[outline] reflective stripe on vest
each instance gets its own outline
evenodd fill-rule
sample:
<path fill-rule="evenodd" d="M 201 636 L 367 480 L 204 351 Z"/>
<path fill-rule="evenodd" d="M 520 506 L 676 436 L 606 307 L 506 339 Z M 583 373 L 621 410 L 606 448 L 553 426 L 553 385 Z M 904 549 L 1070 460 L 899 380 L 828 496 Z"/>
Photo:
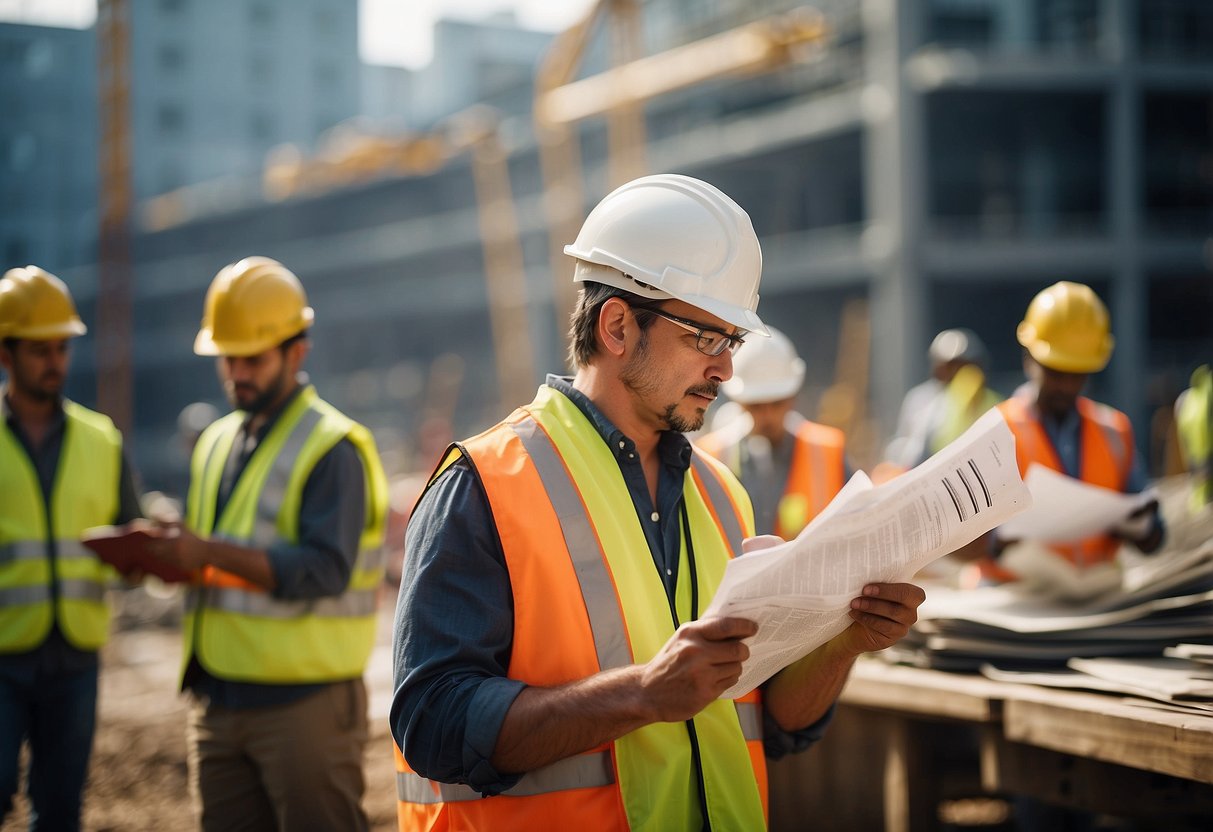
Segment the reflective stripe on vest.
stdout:
<path fill-rule="evenodd" d="M 27 605 L 51 601 L 51 592 L 49 586 L 42 584 L 35 585 L 0 589 L 0 607 L 9 606 Z"/>
<path fill-rule="evenodd" d="M 370 433 L 319 399 L 312 387 L 306 387 L 292 400 L 255 450 L 240 475 L 220 516 L 214 514 L 222 476 L 243 421 L 240 414 L 226 416 L 207 429 L 195 450 L 186 522 L 198 533 L 240 545 L 266 550 L 280 541 L 296 544 L 302 491 L 316 463 L 339 442 L 348 438 L 360 455 L 366 484 L 366 516 L 358 553 L 346 591 L 336 596 L 303 600 L 281 600 L 238 576 L 210 567 L 204 571 L 203 586 L 194 588 L 186 599 L 186 658 L 195 653 L 206 670 L 219 678 L 265 684 L 325 682 L 361 675 L 374 642 L 377 594 L 384 563 L 382 548 L 386 511 L 386 483 Z"/>
<path fill-rule="evenodd" d="M 533 418 L 528 417 L 512 426 L 537 469 L 559 521 L 573 564 L 589 616 L 600 668 L 605 669 L 625 666 L 631 663 L 631 653 L 627 642 L 626 631 L 602 548 L 578 495 L 575 485 L 552 443 Z"/>
<path fill-rule="evenodd" d="M 107 583 L 114 577 L 114 571 L 78 541 L 87 528 L 113 523 L 118 515 L 122 463 L 121 436 L 108 418 L 65 399 L 63 439 L 51 493 L 47 499 L 28 453 L 6 423 L 0 420 L 0 652 L 24 652 L 40 645 L 55 624 L 69 644 L 80 650 L 96 650 L 106 642 L 109 632 L 109 610 L 105 597 Z"/>
<path fill-rule="evenodd" d="M 741 554 L 742 542 L 745 536 L 736 508 L 717 475 L 708 462 L 698 453 L 692 453 L 691 466 L 697 483 L 707 492 L 708 502 L 733 555 Z"/>
<path fill-rule="evenodd" d="M 45 557 L 46 549 L 46 544 L 39 541 L 30 541 L 18 541 L 0 545 L 0 565 L 15 561 L 30 560 L 39 560 Z"/>
<path fill-rule="evenodd" d="M 616 781 L 609 751 L 599 751 L 569 757 L 524 775 L 517 784 L 501 794 L 508 796 L 527 796 L 586 787 L 608 786 Z M 421 804 L 432 804 L 483 799 L 483 795 L 466 785 L 440 783 L 426 779 L 410 771 L 398 771 L 396 777 L 398 800 Z M 763 735 L 761 706 L 755 703 L 738 701 L 735 705 L 744 736 L 749 741 L 761 741 Z"/>
<path fill-rule="evenodd" d="M 587 677 L 601 670 L 648 660 L 674 629 L 663 584 L 648 556 L 642 530 L 611 452 L 574 404 L 558 392 L 543 386 L 535 402 L 459 448 L 484 487 L 506 557 L 514 603 L 514 634 L 508 676 L 532 685 L 553 685 Z M 683 776 L 696 778 L 687 728 L 679 723 L 652 723 L 601 747 L 524 776 L 518 787 L 482 800 L 473 790 L 441 786 L 415 774 L 398 755 L 401 828 L 496 829 L 565 825 L 617 829 L 631 824 L 700 825 L 698 805 Z M 761 826 L 765 808 L 765 767 L 761 751 L 761 708 L 756 691 L 748 702 L 713 701 L 695 720 L 712 822 L 723 828 Z M 729 558 L 752 525 L 744 492 L 716 460 L 694 457 L 684 490 L 702 597 L 709 596 Z M 677 601 L 681 619 L 689 618 L 689 569 L 680 568 Z"/>

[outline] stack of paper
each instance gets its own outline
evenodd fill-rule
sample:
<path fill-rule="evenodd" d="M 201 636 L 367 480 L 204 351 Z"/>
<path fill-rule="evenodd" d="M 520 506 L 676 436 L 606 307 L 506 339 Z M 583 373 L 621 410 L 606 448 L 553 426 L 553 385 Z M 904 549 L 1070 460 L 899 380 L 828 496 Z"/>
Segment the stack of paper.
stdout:
<path fill-rule="evenodd" d="M 1068 602 L 1036 596 L 1013 584 L 967 591 L 930 588 L 917 625 L 892 656 L 901 661 L 944 669 L 976 670 L 986 662 L 1005 668 L 1034 669 L 1065 666 L 1071 658 L 1130 656 L 1159 657 L 1178 642 L 1187 642 L 1191 651 L 1213 644 L 1213 539 L 1191 552 L 1166 552 L 1126 571 L 1122 588 L 1084 602 Z"/>
<path fill-rule="evenodd" d="M 1194 711 L 1204 714 L 1213 714 L 1213 667 L 1183 658 L 1149 658 L 1127 659 L 1103 658 L 1070 659 L 1065 669 L 1031 672 L 1013 671 L 986 664 L 980 670 L 990 679 L 1050 687 L 1069 688 L 1099 691 L 1143 698 L 1163 703 L 1176 709 Z"/>
<path fill-rule="evenodd" d="M 1181 643 L 1164 651 L 1165 656 L 1186 659 L 1204 665 L 1213 666 L 1213 645 Z"/>

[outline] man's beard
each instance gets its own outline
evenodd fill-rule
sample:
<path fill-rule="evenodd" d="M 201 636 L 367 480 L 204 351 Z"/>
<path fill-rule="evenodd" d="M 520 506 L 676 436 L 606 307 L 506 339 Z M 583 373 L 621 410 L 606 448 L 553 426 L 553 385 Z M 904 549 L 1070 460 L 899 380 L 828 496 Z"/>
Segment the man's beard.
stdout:
<path fill-rule="evenodd" d="M 13 386 L 19 389 L 28 397 L 40 402 L 49 402 L 56 401 L 61 397 L 64 385 L 64 377 L 57 373 L 45 373 L 34 383 L 30 383 L 27 379 L 14 377 Z M 53 381 L 48 385 L 48 380 Z"/>
<path fill-rule="evenodd" d="M 656 394 L 658 385 L 651 377 L 648 349 L 647 333 L 642 333 L 635 353 L 620 373 L 620 380 L 624 385 L 635 393 L 642 396 Z M 692 432 L 700 429 L 704 424 L 706 411 L 687 418 L 676 411 L 681 402 L 674 402 L 666 405 L 661 417 L 669 429 L 682 433 Z M 718 394 L 719 382 L 709 381 L 687 389 L 683 395 L 699 394 L 714 397 Z"/>
<path fill-rule="evenodd" d="M 242 405 L 238 397 L 236 385 L 229 383 L 228 397 L 232 406 L 251 414 L 261 414 L 278 399 L 285 385 L 286 379 L 286 369 L 262 391 L 258 393 L 247 405 Z M 250 385 L 241 385 L 245 389 L 250 389 Z"/>

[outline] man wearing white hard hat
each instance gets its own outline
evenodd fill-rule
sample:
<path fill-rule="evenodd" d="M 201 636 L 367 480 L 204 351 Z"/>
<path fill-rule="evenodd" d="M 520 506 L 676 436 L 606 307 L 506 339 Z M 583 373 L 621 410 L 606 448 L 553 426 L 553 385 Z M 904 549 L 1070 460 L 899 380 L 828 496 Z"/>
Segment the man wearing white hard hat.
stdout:
<path fill-rule="evenodd" d="M 806 747 L 821 729 L 857 655 L 895 643 L 913 623 L 923 592 L 909 584 L 875 584 L 852 603 L 851 627 L 741 700 L 718 698 L 738 677 L 755 624 L 740 618 L 699 619 L 727 565 L 754 533 L 749 498 L 727 468 L 690 444 L 682 433 L 698 429 L 722 384 L 733 375 L 732 352 L 747 339 L 767 336 L 756 310 L 762 253 L 748 216 L 732 199 L 705 182 L 676 174 L 637 179 L 608 194 L 590 214 L 569 253 L 581 289 L 571 328 L 574 377 L 549 376 L 533 401 L 481 435 L 453 445 L 433 475 L 410 520 L 395 626 L 395 690 L 389 719 L 397 746 L 399 813 L 401 829 L 756 829 L 765 826 L 764 729 L 769 747 Z"/>
<path fill-rule="evenodd" d="M 845 438 L 841 430 L 809 421 L 794 410 L 795 398 L 803 383 L 805 366 L 788 337 L 772 328 L 768 339 L 752 339 L 734 358 L 734 376 L 722 385 L 723 391 L 744 410 L 743 415 L 699 440 L 699 445 L 725 463 L 741 481 L 753 503 L 756 528 L 759 534 L 775 534 L 786 539 L 794 537 L 825 507 L 845 483 L 849 473 L 845 459 Z"/>

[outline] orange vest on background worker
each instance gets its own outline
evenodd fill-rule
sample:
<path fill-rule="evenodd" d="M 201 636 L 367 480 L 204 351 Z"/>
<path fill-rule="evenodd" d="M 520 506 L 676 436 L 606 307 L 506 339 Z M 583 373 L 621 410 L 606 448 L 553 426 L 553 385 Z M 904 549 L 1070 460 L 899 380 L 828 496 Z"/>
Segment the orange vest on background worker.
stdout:
<path fill-rule="evenodd" d="M 1076 406 L 1080 419 L 1080 470 L 1078 480 L 1122 493 L 1128 482 L 1133 463 L 1133 437 L 1130 421 L 1124 413 L 1084 397 L 1078 397 Z M 1040 420 L 1040 415 L 1034 404 L 1021 397 L 1013 397 L 998 406 L 1015 436 L 1017 461 L 1022 477 L 1034 462 L 1066 475 L 1059 457 Z M 1052 544 L 1051 548 L 1077 566 L 1083 567 L 1114 560 L 1121 542 L 1109 534 L 1101 534 L 1068 544 Z M 991 562 L 982 564 L 982 578 L 1004 581 L 1017 579 L 1014 574 Z"/>
<path fill-rule="evenodd" d="M 841 430 L 805 420 L 796 429 L 793 435 L 795 443 L 786 486 L 777 511 L 776 534 L 785 539 L 792 539 L 824 509 L 845 484 L 845 436 Z M 731 441 L 718 431 L 697 441 L 698 445 L 728 466 L 735 476 L 741 477 L 742 436 Z"/>
<path fill-rule="evenodd" d="M 470 459 L 487 496 L 509 570 L 515 621 L 507 676 L 533 685 L 554 686 L 585 678 L 607 669 L 647 661 L 675 630 L 668 599 L 651 562 L 626 486 L 611 453 L 573 402 L 545 385 L 535 401 L 485 433 L 453 448 L 430 482 L 461 454 Z M 684 723 L 651 723 L 610 742 L 525 774 L 521 781 L 503 795 L 484 797 L 467 786 L 434 782 L 415 773 L 396 747 L 398 817 L 400 830 L 625 830 L 635 827 L 662 829 L 688 815 L 681 804 L 695 801 L 695 781 L 698 776 L 711 817 L 704 827 L 747 829 L 765 826 L 767 792 L 760 693 L 756 690 L 736 701 L 717 700 L 694 717 L 694 735 Z M 730 557 L 753 530 L 744 491 L 719 463 L 696 451 L 683 491 L 693 548 L 684 543 L 676 595 L 680 620 L 694 618 L 694 592 L 706 604 Z"/>
<path fill-rule="evenodd" d="M 722 383 L 721 389 L 729 397 L 731 406 L 740 406 L 746 413 L 696 441 L 700 446 L 725 464 L 750 492 L 751 499 L 771 500 L 776 482 L 764 477 L 764 483 L 746 482 L 743 478 L 745 441 L 751 432 L 767 437 L 781 431 L 785 442 L 791 433 L 794 443 L 786 480 L 774 511 L 773 533 L 785 539 L 792 539 L 827 506 L 846 482 L 845 437 L 841 430 L 805 420 L 793 411 L 793 400 L 803 385 L 806 368 L 791 339 L 778 329 L 768 326 L 769 338 L 751 338 L 737 352 L 733 360 L 733 376 Z M 763 534 L 772 507 L 767 504 L 755 513 L 763 518 Z"/>

